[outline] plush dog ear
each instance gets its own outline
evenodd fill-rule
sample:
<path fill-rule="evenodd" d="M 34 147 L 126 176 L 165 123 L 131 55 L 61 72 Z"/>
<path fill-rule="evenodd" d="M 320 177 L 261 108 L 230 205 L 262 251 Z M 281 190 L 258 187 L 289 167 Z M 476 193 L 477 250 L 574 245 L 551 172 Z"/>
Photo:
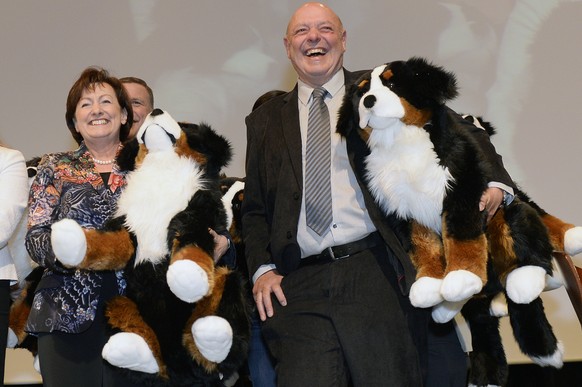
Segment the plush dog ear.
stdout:
<path fill-rule="evenodd" d="M 371 72 L 367 72 L 358 79 L 354 84 L 346 85 L 346 91 L 340 108 L 338 112 L 338 117 L 336 129 L 337 133 L 345 137 L 353 130 L 358 130 L 360 117 L 359 114 L 359 104 L 360 98 L 369 88 L 369 80 Z"/>
<path fill-rule="evenodd" d="M 434 65 L 423 58 L 419 57 L 413 57 L 404 62 L 402 61 L 393 62 L 388 64 L 393 74 L 393 82 L 398 87 L 397 94 L 405 98 L 412 104 L 418 108 L 433 108 L 437 106 L 442 105 L 455 98 L 458 94 L 457 82 L 454 74 L 445 70 L 441 67 Z"/>
<path fill-rule="evenodd" d="M 202 122 L 198 125 L 189 123 L 180 123 L 180 127 L 190 132 L 187 136 L 189 145 L 192 149 L 197 151 L 204 155 L 207 161 L 205 167 L 207 177 L 214 179 L 219 179 L 220 170 L 228 165 L 232 158 L 232 148 L 230 142 L 224 137 L 218 134 L 207 124 Z"/>
<path fill-rule="evenodd" d="M 136 138 L 131 140 L 124 143 L 123 147 L 116 157 L 117 164 L 122 171 L 131 171 L 135 169 L 135 161 L 138 154 L 139 148 L 139 144 Z"/>
<path fill-rule="evenodd" d="M 336 130 L 342 137 L 346 137 L 349 132 L 354 129 L 355 124 L 354 123 L 359 121 L 359 114 L 356 108 L 355 110 L 352 103 L 352 97 L 355 89 L 355 85 L 350 85 L 344 96 L 341 106 L 338 112 L 338 116 Z"/>

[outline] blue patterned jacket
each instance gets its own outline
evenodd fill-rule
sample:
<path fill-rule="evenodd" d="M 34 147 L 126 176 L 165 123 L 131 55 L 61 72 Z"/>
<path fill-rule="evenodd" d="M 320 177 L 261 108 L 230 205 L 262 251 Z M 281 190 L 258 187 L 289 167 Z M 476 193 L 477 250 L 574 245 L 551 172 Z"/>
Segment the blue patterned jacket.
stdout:
<path fill-rule="evenodd" d="M 38 172 L 30 190 L 29 205 L 29 228 L 26 238 L 26 247 L 32 259 L 46 269 L 38 286 L 25 330 L 31 333 L 59 331 L 71 333 L 77 333 L 86 330 L 93 322 L 98 304 L 103 302 L 100 292 L 105 278 L 117 283 L 117 293 L 124 294 L 125 282 L 121 272 L 100 272 L 65 269 L 55 258 L 50 242 L 51 224 L 64 218 L 74 219 L 84 228 L 99 228 L 114 215 L 117 201 L 126 183 L 125 172 L 121 172 L 115 164 L 109 178 L 109 189 L 105 186 L 99 173 L 96 169 L 86 146 L 82 143 L 78 150 L 45 155 L 38 166 Z"/>

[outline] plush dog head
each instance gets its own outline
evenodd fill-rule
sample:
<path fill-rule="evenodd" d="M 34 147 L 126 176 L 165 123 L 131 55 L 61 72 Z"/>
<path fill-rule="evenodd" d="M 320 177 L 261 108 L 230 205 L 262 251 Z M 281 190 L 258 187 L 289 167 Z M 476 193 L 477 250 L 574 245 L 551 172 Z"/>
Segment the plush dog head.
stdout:
<path fill-rule="evenodd" d="M 232 155 L 231 145 L 224 137 L 219 135 L 208 125 L 204 123 L 196 124 L 184 122 L 177 123 L 167 112 L 160 109 L 154 109 L 148 116 L 140 128 L 134 140 L 126 144 L 117 159 L 120 168 L 124 170 L 133 170 L 144 158 L 148 153 L 165 152 L 174 152 L 183 157 L 188 157 L 196 161 L 204 169 L 206 177 L 214 180 L 218 179 L 220 170 L 230 162 Z"/>
<path fill-rule="evenodd" d="M 414 57 L 406 61 L 397 61 L 388 63 L 375 68 L 362 76 L 357 83 L 348 87 L 339 115 L 337 128 L 339 133 L 345 136 L 351 129 L 363 129 L 367 127 L 374 129 L 384 129 L 397 122 L 422 126 L 430 120 L 435 109 L 441 106 L 447 101 L 457 96 L 456 80 L 454 75 L 430 63 L 422 58 Z"/>

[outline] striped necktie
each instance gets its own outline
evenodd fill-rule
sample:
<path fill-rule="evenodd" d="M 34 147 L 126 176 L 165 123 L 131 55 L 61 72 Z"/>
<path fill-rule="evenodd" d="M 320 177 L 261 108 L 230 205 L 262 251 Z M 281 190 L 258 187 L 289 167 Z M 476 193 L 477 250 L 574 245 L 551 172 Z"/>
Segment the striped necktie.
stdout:
<path fill-rule="evenodd" d="M 306 225 L 320 235 L 324 233 L 332 221 L 331 175 L 330 171 L 331 167 L 331 146 L 329 112 L 324 100 L 327 92 L 323 87 L 313 89 L 311 106 L 309 107 L 306 152 L 305 204 L 306 210 Z"/>

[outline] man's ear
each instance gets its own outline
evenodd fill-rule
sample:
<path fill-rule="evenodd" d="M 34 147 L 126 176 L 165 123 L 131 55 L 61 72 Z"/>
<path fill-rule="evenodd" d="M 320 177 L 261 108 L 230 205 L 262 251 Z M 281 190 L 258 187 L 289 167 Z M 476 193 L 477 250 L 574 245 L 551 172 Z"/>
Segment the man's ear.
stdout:
<path fill-rule="evenodd" d="M 285 37 L 283 39 L 284 46 L 286 51 L 287 56 L 290 60 L 290 42 L 287 37 L 287 35 L 285 35 Z"/>

